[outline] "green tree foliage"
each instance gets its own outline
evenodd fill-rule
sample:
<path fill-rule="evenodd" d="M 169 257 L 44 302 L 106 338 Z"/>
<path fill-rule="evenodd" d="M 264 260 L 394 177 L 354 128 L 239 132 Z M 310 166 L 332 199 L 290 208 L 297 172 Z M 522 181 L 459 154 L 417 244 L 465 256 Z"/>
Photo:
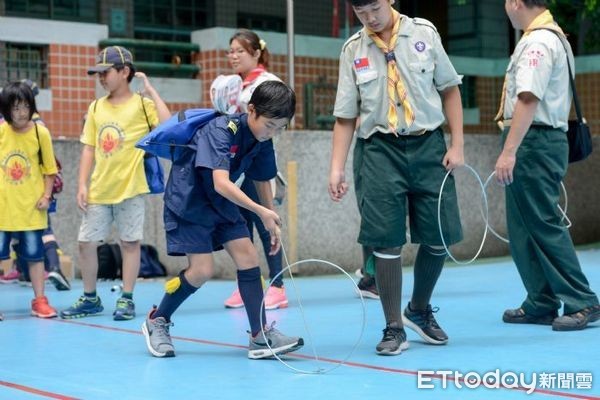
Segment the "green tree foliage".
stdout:
<path fill-rule="evenodd" d="M 600 53 L 600 0 L 550 0 L 549 7 L 559 24 L 566 32 L 576 54 L 580 55 Z"/>

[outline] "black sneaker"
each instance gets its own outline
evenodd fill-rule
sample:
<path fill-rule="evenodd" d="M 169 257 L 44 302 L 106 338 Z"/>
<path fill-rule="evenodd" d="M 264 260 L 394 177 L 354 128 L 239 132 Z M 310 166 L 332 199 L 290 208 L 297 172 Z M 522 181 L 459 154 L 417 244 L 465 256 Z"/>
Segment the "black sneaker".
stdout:
<path fill-rule="evenodd" d="M 600 305 L 593 306 L 588 307 L 575 313 L 567 314 L 557 318 L 552 323 L 552 329 L 555 331 L 568 331 L 581 330 L 587 327 L 588 324 L 600 320 Z"/>
<path fill-rule="evenodd" d="M 521 307 L 516 309 L 509 309 L 505 311 L 502 318 L 504 323 L 523 324 L 552 325 L 554 320 L 558 315 L 556 311 L 544 315 L 538 316 L 527 314 Z"/>
<path fill-rule="evenodd" d="M 378 300 L 380 299 L 375 280 L 375 278 L 367 275 L 362 277 L 359 281 L 357 285 L 361 294 L 364 298 L 368 298 Z"/>
<path fill-rule="evenodd" d="M 71 289 L 70 283 L 69 282 L 59 269 L 58 269 L 48 273 L 48 278 L 58 291 L 66 291 Z"/>
<path fill-rule="evenodd" d="M 409 303 L 405 309 L 402 316 L 403 324 L 417 333 L 428 343 L 436 345 L 442 345 L 447 343 L 448 337 L 446 334 L 438 324 L 433 315 L 435 313 L 440 309 L 437 307 L 432 309 L 431 305 L 428 305 L 425 310 L 412 310 Z"/>
<path fill-rule="evenodd" d="M 406 334 L 403 328 L 393 327 L 388 324 L 383 331 L 383 337 L 379 344 L 376 346 L 376 350 L 377 354 L 382 355 L 398 355 L 404 350 L 409 349 L 409 344 L 406 337 Z"/>

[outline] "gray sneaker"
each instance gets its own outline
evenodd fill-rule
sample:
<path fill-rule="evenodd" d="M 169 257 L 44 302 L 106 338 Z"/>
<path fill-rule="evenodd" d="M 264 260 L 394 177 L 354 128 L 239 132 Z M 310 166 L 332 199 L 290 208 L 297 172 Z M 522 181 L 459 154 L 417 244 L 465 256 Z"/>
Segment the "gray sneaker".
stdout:
<path fill-rule="evenodd" d="M 262 331 L 254 338 L 251 337 L 249 345 L 248 358 L 253 359 L 259 359 L 272 357 L 275 355 L 282 355 L 300 349 L 304 344 L 303 339 L 298 337 L 292 337 L 286 336 L 276 329 L 274 328 L 275 322 L 273 322 L 270 327 L 264 331 L 264 338 Z M 268 345 L 264 340 L 266 337 Z"/>
<path fill-rule="evenodd" d="M 48 280 L 50 280 L 57 290 L 62 291 L 66 291 L 71 289 L 70 283 L 69 282 L 59 269 L 58 269 L 48 273 Z"/>
<path fill-rule="evenodd" d="M 150 312 L 142 326 L 142 331 L 144 335 L 147 347 L 151 354 L 156 357 L 174 357 L 175 355 L 174 349 L 169 332 L 169 328 L 173 325 L 171 322 L 167 322 L 164 317 L 160 317 L 153 319 L 151 317 L 157 308 L 155 306 Z"/>
<path fill-rule="evenodd" d="M 396 326 L 392 326 L 389 323 L 383 331 L 383 337 L 379 344 L 376 346 L 376 350 L 377 354 L 382 355 L 398 355 L 404 350 L 409 349 L 409 344 L 407 340 L 406 334 L 403 328 L 398 328 L 396 324 Z"/>

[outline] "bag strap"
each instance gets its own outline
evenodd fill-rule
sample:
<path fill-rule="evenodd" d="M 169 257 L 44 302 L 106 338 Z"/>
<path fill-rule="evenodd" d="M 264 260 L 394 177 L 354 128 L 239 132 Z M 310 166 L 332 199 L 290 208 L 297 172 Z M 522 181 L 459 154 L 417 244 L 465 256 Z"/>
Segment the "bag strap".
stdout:
<path fill-rule="evenodd" d="M 575 83 L 574 76 L 569 58 L 569 51 L 567 46 L 565 43 L 566 38 L 564 37 L 558 32 L 554 30 L 545 28 L 540 28 L 554 33 L 559 39 L 565 51 L 566 55 L 569 77 L 570 85 L 572 93 L 577 119 L 580 124 L 584 123 L 581 109 L 576 89 Z"/>
<path fill-rule="evenodd" d="M 42 148 L 39 136 L 38 126 L 36 122 L 34 120 L 34 125 L 37 139 L 38 143 L 38 153 L 39 161 L 40 165 L 43 165 L 43 161 Z"/>
<path fill-rule="evenodd" d="M 148 126 L 149 132 L 152 131 L 152 127 L 149 121 L 148 115 L 145 107 L 144 100 L 143 96 L 138 91 L 138 95 L 140 96 L 142 107 L 146 121 Z"/>

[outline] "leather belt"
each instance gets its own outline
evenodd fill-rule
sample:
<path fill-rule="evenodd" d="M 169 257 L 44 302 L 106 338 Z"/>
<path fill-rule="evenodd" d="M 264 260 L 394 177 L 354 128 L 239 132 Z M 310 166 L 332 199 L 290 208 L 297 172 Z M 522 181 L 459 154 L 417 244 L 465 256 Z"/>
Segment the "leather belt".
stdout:
<path fill-rule="evenodd" d="M 420 129 L 422 130 L 413 131 L 408 133 L 408 134 L 400 132 L 397 132 L 397 133 L 400 137 L 405 136 L 420 136 L 424 134 L 429 130 L 425 129 Z"/>

